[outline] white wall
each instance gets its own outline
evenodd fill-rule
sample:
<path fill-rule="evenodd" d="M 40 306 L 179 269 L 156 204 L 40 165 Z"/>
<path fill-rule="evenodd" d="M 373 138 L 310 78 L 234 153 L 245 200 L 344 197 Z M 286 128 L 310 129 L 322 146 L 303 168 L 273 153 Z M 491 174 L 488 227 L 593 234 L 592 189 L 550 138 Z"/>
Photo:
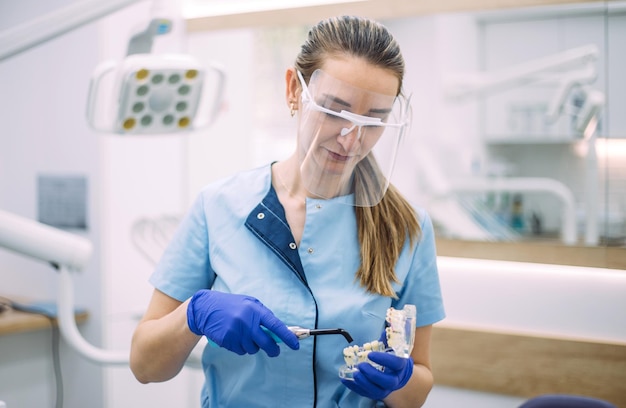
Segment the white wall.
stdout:
<path fill-rule="evenodd" d="M 94 25 L 90 25 L 0 63 L 0 182 L 0 208 L 31 219 L 37 219 L 36 179 L 39 174 L 56 175 L 79 175 L 88 178 L 88 230 L 75 232 L 99 244 L 101 223 L 98 216 L 100 200 L 98 170 L 98 140 L 87 127 L 83 117 L 90 73 L 99 59 L 96 48 L 97 30 Z M 50 406 L 55 397 L 51 355 L 52 346 L 50 332 L 42 331 L 0 337 L 0 400 L 4 400 L 9 407 L 32 406 Z M 0 291 L 1 295 L 54 300 L 56 295 L 56 272 L 47 265 L 0 250 Z M 100 407 L 102 399 L 102 373 L 100 368 L 82 359 L 62 345 L 61 349 L 63 381 L 65 385 L 65 407 L 93 406 Z M 95 253 L 89 267 L 76 278 L 77 288 L 76 303 L 89 309 L 92 318 L 80 328 L 86 339 L 96 344 L 101 344 L 101 314 L 100 277 L 98 272 L 99 254 Z M 7 27 L 63 5 L 60 1 L 48 3 L 27 1 L 4 3 L 0 6 L 1 27 Z"/>
<path fill-rule="evenodd" d="M 254 100 L 254 69 L 255 65 L 254 52 L 254 36 L 252 31 L 243 29 L 191 34 L 188 39 L 188 51 L 208 66 L 212 63 L 218 63 L 227 74 L 223 104 L 220 115 L 211 127 L 196 132 L 190 137 L 187 151 L 188 157 L 188 173 L 189 187 L 187 200 L 190 204 L 201 188 L 210 182 L 251 166 L 253 155 L 253 137 L 254 123 L 252 119 L 255 105 L 260 101 Z"/>
<path fill-rule="evenodd" d="M 85 26 L 0 63 L 0 121 L 4 124 L 0 134 L 0 208 L 31 219 L 37 219 L 36 179 L 38 174 L 85 176 L 88 181 L 88 230 L 72 231 L 93 241 L 95 250 L 90 266 L 75 278 L 76 304 L 89 310 L 90 320 L 79 328 L 89 343 L 109 349 L 128 350 L 130 343 L 130 335 L 149 298 L 152 289 L 146 281 L 153 266 L 141 257 L 130 241 L 131 225 L 140 217 L 183 212 L 186 201 L 186 139 L 180 136 L 140 137 L 130 138 L 93 132 L 86 124 L 84 113 L 90 76 L 100 62 L 108 59 L 121 60 L 125 55 L 128 38 L 136 30 L 145 27 L 150 17 L 150 5 L 143 2 Z M 65 408 L 149 405 L 154 407 L 185 406 L 185 398 L 189 397 L 189 406 L 198 406 L 199 388 L 191 373 L 167 384 L 142 386 L 132 376 L 128 367 L 104 368 L 79 356 L 62 342 L 61 347 Z M 29 333 L 0 336 L 0 401 L 6 401 L 8 408 L 51 406 L 55 399 L 55 379 L 53 375 L 51 335 L 48 329 Z M 0 295 L 50 300 L 56 299 L 56 274 L 49 266 L 26 259 L 2 249 L 0 253 Z M 0 11 L 0 28 L 11 27 L 39 15 L 65 6 L 70 1 L 46 3 L 29 1 L 3 4 Z M 175 32 L 167 39 L 156 39 L 154 49 L 159 52 L 177 52 L 181 44 Z M 175 31 L 181 30 L 180 21 L 175 21 Z"/>
<path fill-rule="evenodd" d="M 448 315 L 443 325 L 447 326 L 483 330 L 490 330 L 521 334 L 622 344 L 626 344 L 626 299 L 623 295 L 626 291 L 626 274 L 623 270 L 514 262 L 439 257 L 438 262 L 446 308 Z"/>
<path fill-rule="evenodd" d="M 97 50 L 92 46 L 98 36 L 95 26 L 86 26 L 72 33 L 30 50 L 0 63 L 0 115 L 3 125 L 0 135 L 0 204 L 2 208 L 26 217 L 37 219 L 36 179 L 39 174 L 73 174 L 91 176 L 97 175 L 97 139 L 93 137 L 83 118 L 84 106 L 91 69 L 97 61 Z M 2 255 L 3 273 L 15 273 L 7 278 L 13 290 L 49 294 L 55 280 L 47 266 L 36 264 L 3 251 Z M 97 207 L 97 179 L 93 179 L 88 186 L 90 203 L 89 214 L 89 239 L 96 239 L 98 226 Z M 31 17 L 39 13 L 33 4 L 16 4 L 2 8 L 29 10 Z M 40 276 L 32 275 L 27 279 L 21 279 L 25 265 L 35 273 L 42 272 Z"/>
<path fill-rule="evenodd" d="M 423 203 L 437 186 L 438 173 L 447 178 L 471 173 L 474 161 L 483 159 L 483 145 L 478 132 L 477 106 L 475 102 L 459 105 L 449 104 L 445 99 L 445 87 L 448 76 L 461 70 L 478 69 L 478 28 L 472 15 L 452 14 L 391 20 L 385 22 L 401 46 L 406 64 L 404 90 L 412 95 L 413 122 L 410 133 L 405 142 L 406 147 L 399 156 L 394 182 L 404 192 L 417 202 Z M 433 168 L 425 163 L 431 156 L 436 158 L 438 168 Z M 446 165 L 454 162 L 454 166 Z"/>

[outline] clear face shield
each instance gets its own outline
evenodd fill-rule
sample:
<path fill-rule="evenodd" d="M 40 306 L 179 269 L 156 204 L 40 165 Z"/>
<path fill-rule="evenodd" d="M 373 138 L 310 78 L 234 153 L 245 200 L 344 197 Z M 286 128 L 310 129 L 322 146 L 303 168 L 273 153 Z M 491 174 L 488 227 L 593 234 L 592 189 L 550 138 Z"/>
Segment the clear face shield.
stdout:
<path fill-rule="evenodd" d="M 374 206 L 380 202 L 388 188 L 400 142 L 410 123 L 410 102 L 402 96 L 380 94 L 345 83 L 320 70 L 315 70 L 307 86 L 301 73 L 296 72 L 302 85 L 302 103 L 298 131 L 298 144 L 302 182 L 309 192 L 320 198 L 342 197 L 346 204 L 364 207 Z"/>

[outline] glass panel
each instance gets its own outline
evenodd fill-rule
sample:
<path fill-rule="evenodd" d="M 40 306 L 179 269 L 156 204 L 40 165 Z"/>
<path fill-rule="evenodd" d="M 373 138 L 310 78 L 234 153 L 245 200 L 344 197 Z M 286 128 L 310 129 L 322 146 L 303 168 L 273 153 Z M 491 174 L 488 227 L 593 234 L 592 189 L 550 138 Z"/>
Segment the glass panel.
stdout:
<path fill-rule="evenodd" d="M 602 181 L 600 185 L 605 185 L 605 216 L 600 227 L 607 245 L 626 247 L 626 97 L 626 55 L 624 49 L 626 42 L 626 4 L 622 2 L 607 2 L 606 35 L 606 47 L 605 62 L 607 79 L 605 85 L 608 138 L 599 142 L 598 149 L 598 155 L 600 159 L 600 168 L 604 170 L 601 175 Z"/>
<path fill-rule="evenodd" d="M 625 58 L 610 47 L 624 42 L 624 8 L 597 3 L 585 5 L 550 7 L 477 13 L 460 13 L 394 20 L 387 23 L 403 46 L 408 68 L 406 82 L 417 93 L 414 102 L 413 160 L 407 160 L 395 182 L 417 202 L 425 206 L 433 217 L 439 237 L 481 241 L 537 241 L 571 245 L 624 245 L 626 210 L 623 125 L 612 119 L 626 109 L 626 102 L 609 96 L 625 82 L 623 77 Z"/>
<path fill-rule="evenodd" d="M 597 221 L 601 190 L 598 184 L 600 171 L 594 145 L 597 137 L 604 127 L 604 82 L 605 28 L 604 7 L 566 8 L 539 8 L 515 13 L 505 12 L 474 15 L 477 39 L 478 71 L 467 66 L 464 78 L 452 72 L 448 74 L 447 104 L 477 103 L 478 121 L 477 145 L 469 158 L 471 166 L 465 180 L 453 182 L 453 193 L 463 214 L 469 214 L 468 220 L 478 225 L 486 240 L 552 240 L 570 244 L 583 243 L 596 246 L 600 241 Z"/>
<path fill-rule="evenodd" d="M 626 2 L 595 3 L 552 6 L 474 13 L 448 13 L 406 17 L 383 21 L 400 42 L 406 61 L 405 91 L 413 93 L 413 127 L 405 143 L 392 181 L 414 202 L 428 210 L 434 222 L 438 237 L 477 241 L 545 242 L 558 244 L 626 246 L 626 77 L 626 55 L 622 50 L 626 40 Z M 284 71 L 292 64 L 309 26 L 284 26 L 249 29 L 254 40 L 244 60 L 254 61 L 254 69 L 247 69 L 252 116 L 250 141 L 254 165 L 282 159 L 294 148 L 296 118 L 291 118 L 284 97 Z M 233 117 L 233 127 L 242 122 L 240 116 Z"/>

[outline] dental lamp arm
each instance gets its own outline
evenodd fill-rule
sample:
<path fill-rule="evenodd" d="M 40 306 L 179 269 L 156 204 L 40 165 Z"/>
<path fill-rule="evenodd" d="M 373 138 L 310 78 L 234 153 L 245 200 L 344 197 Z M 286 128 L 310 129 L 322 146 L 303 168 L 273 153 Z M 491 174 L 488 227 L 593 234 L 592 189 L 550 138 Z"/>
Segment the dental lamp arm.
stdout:
<path fill-rule="evenodd" d="M 75 322 L 73 309 L 74 301 L 74 291 L 71 273 L 66 267 L 62 266 L 59 269 L 59 280 L 60 278 L 58 297 L 58 322 L 61 333 L 70 346 L 82 355 L 93 362 L 105 364 L 123 364 L 125 365 L 129 363 L 129 351 L 115 351 L 102 349 L 94 346 L 85 340 L 79 331 Z"/>
<path fill-rule="evenodd" d="M 58 322 L 61 333 L 69 345 L 85 357 L 97 363 L 114 364 L 128 364 L 129 358 L 128 352 L 118 352 L 101 349 L 89 344 L 80 333 L 76 325 L 74 314 L 74 291 L 70 270 L 81 270 L 85 268 L 91 257 L 93 250 L 92 244 L 86 239 L 28 219 L 0 210 L 0 246 L 14 251 L 35 259 L 50 263 L 58 269 L 60 277 L 57 302 L 58 306 Z"/>
<path fill-rule="evenodd" d="M 82 270 L 91 258 L 93 248 L 90 242 L 83 238 L 37 222 L 0 210 L 0 246 L 33 258 L 56 265 L 62 265 L 70 269 Z"/>
<path fill-rule="evenodd" d="M 460 76 L 449 80 L 446 86 L 446 96 L 451 99 L 461 100 L 483 94 L 492 93 L 530 83 L 552 81 L 560 79 L 563 71 L 571 70 L 571 66 L 585 66 L 580 72 L 591 73 L 591 78 L 595 77 L 595 69 L 592 65 L 599 55 L 599 51 L 596 45 L 586 45 L 517 65 L 517 66 L 495 72 Z"/>
<path fill-rule="evenodd" d="M 172 29 L 172 20 L 163 18 L 154 18 L 149 22 L 148 27 L 132 36 L 128 46 L 127 55 L 138 54 L 149 54 L 152 49 L 154 36 L 168 34 Z"/>
<path fill-rule="evenodd" d="M 0 32 L 0 62 L 60 36 L 84 25 L 95 21 L 125 7 L 138 2 L 138 0 L 84 0 L 70 5 L 9 29 Z"/>

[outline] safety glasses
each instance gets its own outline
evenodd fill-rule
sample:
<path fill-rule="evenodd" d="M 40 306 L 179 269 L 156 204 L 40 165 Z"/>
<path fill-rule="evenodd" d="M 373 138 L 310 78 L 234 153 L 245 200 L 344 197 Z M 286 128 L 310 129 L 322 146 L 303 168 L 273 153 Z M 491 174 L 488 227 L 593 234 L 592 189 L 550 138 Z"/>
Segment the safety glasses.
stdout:
<path fill-rule="evenodd" d="M 301 72 L 297 70 L 297 74 L 303 88 L 302 95 L 302 103 L 307 105 L 307 107 L 316 111 L 350 122 L 352 126 L 344 127 L 340 130 L 340 136 L 345 136 L 357 129 L 357 138 L 361 137 L 363 128 L 391 128 L 401 131 L 407 127 L 409 119 L 408 110 L 409 103 L 403 96 L 396 96 L 390 106 L 398 104 L 396 108 L 400 113 L 399 117 L 396 116 L 397 122 L 393 123 L 387 122 L 393 109 L 384 110 L 384 117 L 374 117 L 357 114 L 343 109 L 339 111 L 333 110 L 319 105 L 311 95 L 309 88 L 306 83 Z M 319 75 L 320 69 L 314 73 L 314 76 Z"/>

